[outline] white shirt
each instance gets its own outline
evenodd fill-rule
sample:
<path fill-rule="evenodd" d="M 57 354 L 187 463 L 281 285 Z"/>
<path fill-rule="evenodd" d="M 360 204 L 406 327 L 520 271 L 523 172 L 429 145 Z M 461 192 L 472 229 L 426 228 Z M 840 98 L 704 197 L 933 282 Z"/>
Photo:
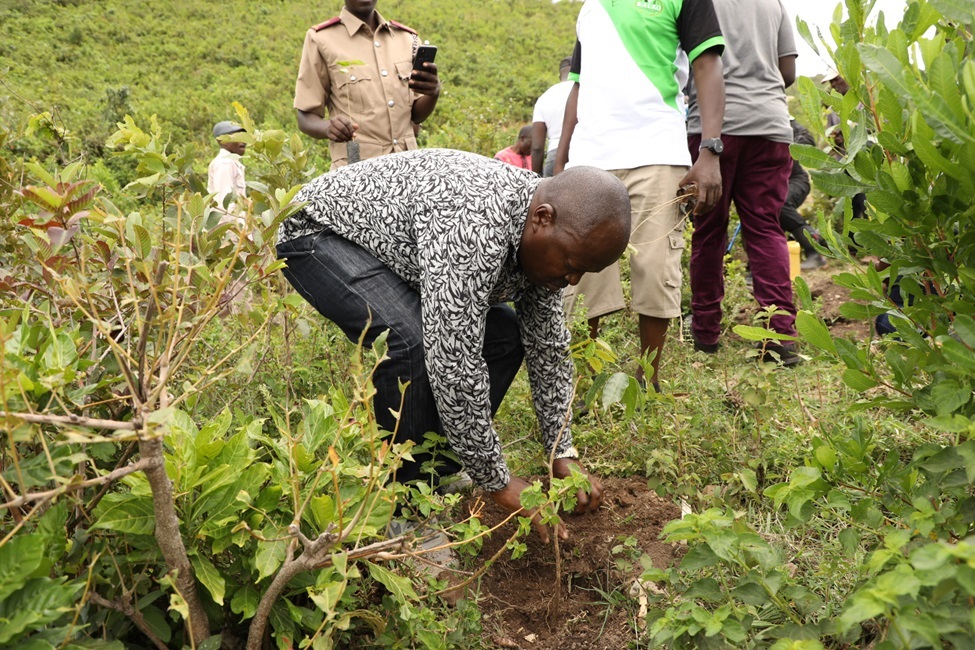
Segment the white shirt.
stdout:
<path fill-rule="evenodd" d="M 551 151 L 557 149 L 561 135 L 565 107 L 568 96 L 573 86 L 574 82 L 567 80 L 552 86 L 541 95 L 535 103 L 533 115 L 533 122 L 542 122 L 546 125 L 547 135 L 549 143 L 545 151 Z"/>
<path fill-rule="evenodd" d="M 232 194 L 236 197 L 244 197 L 246 193 L 245 178 L 245 169 L 240 160 L 240 156 L 221 148 L 218 154 L 211 162 L 208 169 L 208 193 L 215 193 L 215 201 L 218 206 L 223 206 L 223 201 L 228 194 Z M 236 206 L 233 202 L 228 208 L 228 212 L 233 212 Z"/>

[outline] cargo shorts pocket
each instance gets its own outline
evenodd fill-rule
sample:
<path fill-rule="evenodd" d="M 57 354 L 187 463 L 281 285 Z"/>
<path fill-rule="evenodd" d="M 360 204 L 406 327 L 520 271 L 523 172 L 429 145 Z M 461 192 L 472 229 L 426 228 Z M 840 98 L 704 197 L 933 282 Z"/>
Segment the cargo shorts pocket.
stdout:
<path fill-rule="evenodd" d="M 668 235 L 669 247 L 669 253 L 667 267 L 665 274 L 665 286 L 674 289 L 679 289 L 682 281 L 681 264 L 682 255 L 686 245 L 684 240 L 683 233 L 679 232 L 673 232 Z"/>

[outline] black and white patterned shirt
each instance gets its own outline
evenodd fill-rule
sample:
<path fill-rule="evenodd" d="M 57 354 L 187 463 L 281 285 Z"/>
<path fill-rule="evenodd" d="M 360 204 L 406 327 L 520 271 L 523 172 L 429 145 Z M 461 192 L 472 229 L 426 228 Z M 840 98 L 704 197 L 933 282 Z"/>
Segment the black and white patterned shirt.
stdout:
<path fill-rule="evenodd" d="M 574 368 L 568 353 L 570 337 L 563 314 L 562 293 L 529 284 L 518 265 L 517 255 L 531 200 L 541 180 L 530 172 L 474 154 L 449 150 L 425 149 L 389 155 L 339 169 L 309 182 L 295 198 L 308 206 L 280 225 L 279 242 L 329 229 L 368 250 L 420 293 L 426 365 L 446 437 L 474 481 L 491 492 L 506 487 L 510 477 L 490 415 L 488 370 L 482 355 L 487 310 L 494 304 L 510 301 L 515 303 L 535 409 L 547 455 L 564 429 L 555 457 L 566 457 L 573 442 L 568 422 Z"/>

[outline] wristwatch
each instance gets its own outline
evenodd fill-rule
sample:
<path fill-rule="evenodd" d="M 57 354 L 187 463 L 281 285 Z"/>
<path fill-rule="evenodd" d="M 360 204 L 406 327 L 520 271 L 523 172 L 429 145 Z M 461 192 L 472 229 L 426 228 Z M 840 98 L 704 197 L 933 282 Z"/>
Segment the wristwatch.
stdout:
<path fill-rule="evenodd" d="M 709 149 L 714 155 L 718 156 L 722 153 L 724 148 L 722 140 L 719 138 L 703 139 L 698 150 Z"/>

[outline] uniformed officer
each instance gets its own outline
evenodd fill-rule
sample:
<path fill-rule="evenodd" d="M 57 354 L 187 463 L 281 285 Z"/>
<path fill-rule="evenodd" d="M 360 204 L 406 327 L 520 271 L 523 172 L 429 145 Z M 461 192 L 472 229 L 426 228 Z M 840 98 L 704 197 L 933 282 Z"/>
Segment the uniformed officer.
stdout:
<path fill-rule="evenodd" d="M 409 27 L 383 18 L 376 10 L 376 0 L 347 0 L 339 16 L 312 27 L 306 34 L 299 68 L 294 101 L 299 129 L 311 137 L 330 140 L 332 170 L 347 164 L 346 142 L 354 138 L 360 144 L 360 158 L 364 160 L 395 152 L 417 148 L 412 123 L 420 124 L 434 111 L 441 88 L 435 63 L 426 63 L 423 71 L 412 71 L 413 57 L 420 42 L 417 33 Z"/>

